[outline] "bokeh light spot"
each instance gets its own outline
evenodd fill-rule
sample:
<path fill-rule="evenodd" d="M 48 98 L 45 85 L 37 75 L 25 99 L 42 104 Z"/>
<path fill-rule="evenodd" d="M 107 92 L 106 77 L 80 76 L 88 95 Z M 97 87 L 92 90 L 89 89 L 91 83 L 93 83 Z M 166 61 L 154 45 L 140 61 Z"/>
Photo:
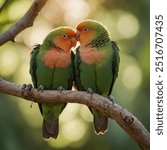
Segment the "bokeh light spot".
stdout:
<path fill-rule="evenodd" d="M 77 141 L 81 140 L 84 136 L 86 132 L 86 127 L 82 120 L 81 121 L 78 117 L 78 119 L 74 119 L 70 121 L 65 124 L 64 125 L 62 131 L 63 136 L 70 141 L 74 142 Z"/>
<path fill-rule="evenodd" d="M 65 14 L 64 18 L 65 22 L 69 25 L 75 27 L 77 23 L 86 18 L 88 15 L 90 11 L 90 7 L 85 0 L 59 0 L 59 2 L 61 6 L 64 10 L 65 11 L 64 16 Z"/>
<path fill-rule="evenodd" d="M 25 13 L 27 11 L 31 4 L 31 1 L 24 1 L 18 0 L 20 1 L 17 1 L 11 4 L 10 9 L 9 7 L 8 15 L 10 20 L 15 20 L 21 18 Z"/>
<path fill-rule="evenodd" d="M 60 135 L 59 134 L 58 139 L 57 138 L 55 142 L 55 139 L 50 138 L 47 142 L 48 142 L 49 145 L 55 148 L 64 148 L 71 144 L 71 142 L 64 138 L 64 137 Z"/>
<path fill-rule="evenodd" d="M 140 69 L 137 65 L 133 65 L 133 64 L 129 66 L 124 69 L 123 74 L 123 79 L 122 77 L 124 85 L 129 89 L 133 89 L 138 87 L 140 84 L 142 80 L 142 74 Z"/>
<path fill-rule="evenodd" d="M 5 49 L 1 51 L 0 60 L 0 75 L 4 76 L 8 76 L 14 73 L 16 69 L 19 62 L 19 59 L 17 54 L 15 50 L 11 49 L 6 49 L 5 47 Z"/>
<path fill-rule="evenodd" d="M 79 112 L 80 106 L 79 104 L 74 104 L 68 103 L 68 104 L 64 110 L 63 111 L 60 117 L 60 122 L 64 123 L 68 122 L 77 116 L 78 112 Z"/>
<path fill-rule="evenodd" d="M 136 36 L 139 31 L 139 23 L 137 18 L 133 15 L 129 13 L 124 13 L 126 14 L 122 14 L 119 19 L 117 23 L 117 29 L 120 34 L 125 38 L 131 38 L 135 36 Z"/>
<path fill-rule="evenodd" d="M 80 114 L 83 119 L 88 122 L 92 122 L 93 118 L 93 116 L 88 108 L 89 107 L 87 107 L 83 105 L 82 105 L 80 109 Z"/>
<path fill-rule="evenodd" d="M 42 44 L 42 43 L 44 39 L 47 35 L 50 31 L 51 33 L 52 27 L 48 24 L 49 23 L 43 20 L 38 20 L 36 23 L 35 22 L 31 31 L 27 31 L 25 35 L 24 36 L 24 41 L 30 48 L 33 45 L 38 44 Z"/>
<path fill-rule="evenodd" d="M 14 77 L 16 83 L 25 83 L 25 81 L 29 82 L 30 84 L 31 80 L 31 77 L 29 73 L 29 65 L 26 64 L 28 63 L 22 63 L 17 71 L 15 76 Z"/>

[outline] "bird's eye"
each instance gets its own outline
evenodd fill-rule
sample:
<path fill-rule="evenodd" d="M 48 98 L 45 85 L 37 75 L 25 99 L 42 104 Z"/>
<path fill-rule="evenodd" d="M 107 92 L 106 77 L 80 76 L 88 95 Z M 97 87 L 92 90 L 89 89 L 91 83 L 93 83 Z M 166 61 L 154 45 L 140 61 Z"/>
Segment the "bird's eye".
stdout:
<path fill-rule="evenodd" d="M 61 36 L 65 39 L 67 39 L 68 36 L 65 34 L 64 34 Z"/>
<path fill-rule="evenodd" d="M 83 32 L 87 32 L 88 30 L 89 29 L 85 27 L 84 29 L 83 27 Z"/>

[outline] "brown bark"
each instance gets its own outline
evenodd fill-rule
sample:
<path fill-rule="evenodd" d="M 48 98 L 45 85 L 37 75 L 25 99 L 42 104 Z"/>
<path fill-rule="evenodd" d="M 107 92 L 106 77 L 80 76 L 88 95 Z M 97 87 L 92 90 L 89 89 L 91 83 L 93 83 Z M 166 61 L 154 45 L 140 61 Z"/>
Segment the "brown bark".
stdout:
<path fill-rule="evenodd" d="M 138 119 L 124 108 L 116 103 L 111 101 L 104 97 L 97 94 L 90 95 L 85 92 L 77 91 L 69 91 L 65 90 L 61 93 L 57 91 L 50 91 L 50 90 L 42 92 L 38 92 L 37 89 L 32 88 L 31 91 L 27 90 L 23 92 L 22 87 L 22 85 L 18 85 L 14 83 L 8 82 L 2 79 L 0 79 L 0 92 L 3 93 L 23 98 L 26 100 L 37 102 L 60 102 L 79 103 L 84 104 L 90 107 L 94 107 L 94 108 L 98 109 L 104 113 L 109 117 L 115 120 L 119 126 L 123 128 L 134 140 L 143 150 L 149 150 L 150 148 L 150 137 L 149 133 Z M 33 25 L 33 23 L 39 12 L 48 0 L 34 0 L 33 4 L 31 6 L 24 16 L 15 24 L 4 33 L 0 35 L 0 46 L 9 41 L 14 41 L 15 36 L 23 30 Z"/>
<path fill-rule="evenodd" d="M 135 141 L 143 150 L 149 150 L 150 146 L 150 137 L 149 133 L 139 120 L 132 114 L 127 110 L 121 106 L 116 103 L 111 101 L 108 99 L 104 97 L 94 93 L 93 95 L 87 94 L 86 92 L 80 91 L 73 91 L 65 90 L 61 93 L 57 91 L 46 90 L 42 92 L 38 92 L 37 89 L 32 88 L 30 91 L 27 90 L 23 92 L 22 90 L 22 86 L 17 84 L 8 82 L 2 79 L 0 79 L 0 92 L 19 97 L 23 98 L 30 101 L 39 102 L 60 102 L 79 103 L 84 104 L 90 107 L 93 107 L 101 111 L 107 115 L 109 117 L 115 120 L 119 126 L 123 128 Z"/>
<path fill-rule="evenodd" d="M 38 15 L 39 11 L 40 11 L 47 1 L 48 0 L 34 0 L 33 4 L 31 6 L 24 16 L 10 28 L 7 31 L 0 35 L 0 46 L 9 41 L 13 41 L 14 43 L 14 40 L 15 36 L 23 30 L 33 25 L 33 23 L 35 19 Z"/>

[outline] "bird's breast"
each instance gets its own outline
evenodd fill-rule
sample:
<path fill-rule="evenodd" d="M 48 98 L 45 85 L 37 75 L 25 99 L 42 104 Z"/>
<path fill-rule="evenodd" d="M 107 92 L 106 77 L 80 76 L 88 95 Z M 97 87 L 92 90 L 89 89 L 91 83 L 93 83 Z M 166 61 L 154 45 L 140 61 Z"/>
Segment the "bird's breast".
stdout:
<path fill-rule="evenodd" d="M 105 58 L 105 54 L 99 51 L 94 48 L 86 47 L 81 47 L 80 50 L 80 55 L 81 59 L 85 64 L 89 64 L 90 66 L 90 64 L 103 63 L 103 62 Z"/>
<path fill-rule="evenodd" d="M 70 65 L 71 61 L 71 58 L 70 53 L 60 52 L 54 50 L 51 50 L 47 51 L 44 55 L 43 61 L 45 66 L 51 69 L 58 68 L 64 68 Z"/>

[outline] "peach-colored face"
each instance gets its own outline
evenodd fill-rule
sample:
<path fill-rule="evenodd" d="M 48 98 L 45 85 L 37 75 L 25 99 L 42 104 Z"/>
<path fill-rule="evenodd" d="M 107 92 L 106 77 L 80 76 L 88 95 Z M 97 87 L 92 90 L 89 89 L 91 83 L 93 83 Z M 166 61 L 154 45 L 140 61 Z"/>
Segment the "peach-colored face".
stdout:
<path fill-rule="evenodd" d="M 71 48 L 76 46 L 77 41 L 76 40 L 75 32 L 71 29 L 67 28 L 69 29 L 66 29 L 65 33 L 56 38 L 56 42 L 55 40 L 56 45 L 63 49 L 64 50 L 66 51 L 64 52 L 70 52 L 70 50 Z"/>
<path fill-rule="evenodd" d="M 76 29 L 77 29 L 76 33 L 76 37 L 77 41 L 79 41 L 82 47 L 83 44 L 84 45 L 85 45 L 92 41 L 93 37 L 93 35 L 94 31 L 90 28 L 88 26 L 86 22 L 83 22 L 79 24 Z"/>

